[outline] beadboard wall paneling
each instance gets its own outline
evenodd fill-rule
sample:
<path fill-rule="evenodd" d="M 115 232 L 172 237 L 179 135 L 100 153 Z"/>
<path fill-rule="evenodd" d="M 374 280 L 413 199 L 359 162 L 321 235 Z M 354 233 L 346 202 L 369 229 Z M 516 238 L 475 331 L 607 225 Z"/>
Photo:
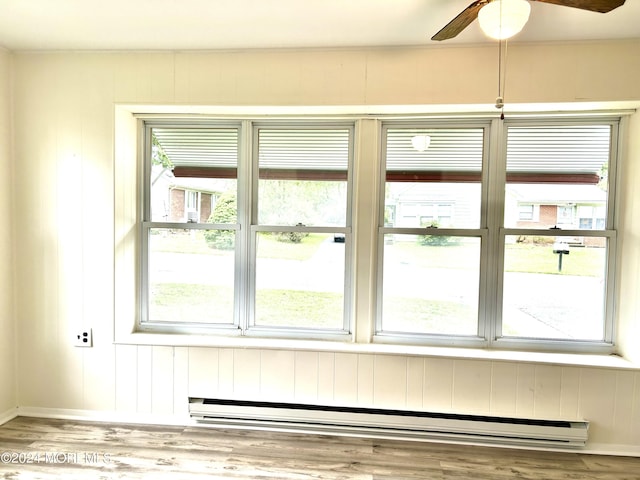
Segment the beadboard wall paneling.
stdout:
<path fill-rule="evenodd" d="M 295 402 L 306 403 L 312 403 L 316 401 L 318 397 L 318 376 L 319 360 L 316 352 L 302 351 L 296 351 L 294 363 L 294 398 Z"/>
<path fill-rule="evenodd" d="M 451 411 L 453 408 L 453 388 L 454 368 L 455 360 L 447 358 L 425 358 L 423 389 L 423 407 L 425 410 L 444 411 Z"/>
<path fill-rule="evenodd" d="M 133 291 L 132 278 L 121 278 L 112 265 L 120 240 L 130 235 L 120 211 L 114 211 L 115 197 L 130 205 L 136 200 L 127 189 L 114 190 L 114 163 L 130 161 L 130 149 L 114 150 L 114 104 L 319 106 L 326 105 L 429 105 L 492 104 L 495 90 L 495 51 L 491 48 L 454 47 L 175 53 L 19 53 L 10 60 L 13 78 L 13 219 L 15 276 L 13 280 L 17 334 L 17 369 L 0 361 L 1 385 L 11 384 L 17 371 L 17 392 L 0 393 L 0 412 L 15 401 L 24 407 L 108 411 L 185 418 L 188 396 L 211 396 L 465 412 L 581 418 L 591 421 L 591 441 L 600 445 L 640 445 L 640 374 L 636 371 L 496 361 L 413 356 L 262 349 L 112 345 L 113 318 L 127 313 L 114 308 L 115 291 Z M 600 43 L 594 56 L 594 44 L 514 45 L 509 54 L 509 102 L 640 101 L 640 40 Z M 623 262 L 619 308 L 624 333 L 637 333 L 640 323 L 640 246 L 637 184 L 640 174 L 637 161 L 626 170 L 621 199 L 625 231 L 621 254 L 631 262 Z M 374 122 L 365 121 L 358 137 L 362 143 L 360 187 L 372 195 L 363 195 L 357 209 L 355 243 L 362 256 L 356 259 L 359 275 L 354 279 L 355 315 L 370 316 L 372 279 L 367 267 L 373 255 L 369 226 L 375 219 L 374 204 L 377 174 L 369 159 L 376 157 Z M 72 336 L 79 326 L 94 329 L 94 348 L 80 349 L 72 346 Z M 11 360 L 13 349 L 12 321 L 0 336 L 0 353 Z M 626 352 L 637 348 L 639 335 L 625 337 L 621 343 Z M 636 113 L 629 122 L 630 136 L 640 137 L 640 121 Z M 3 90 L 2 73 L 9 65 L 7 56 L 0 54 L 0 103 Z M 628 148 L 636 160 L 640 153 L 637 139 Z M 0 141 L 7 135 L 0 117 Z M 357 339 L 366 340 L 368 332 L 360 330 Z M 0 163 L 8 160 L 0 149 Z M 0 304 L 3 314 L 12 307 Z"/>
<path fill-rule="evenodd" d="M 192 347 L 187 349 L 188 361 L 188 370 L 187 385 L 189 393 L 194 397 L 213 397 L 217 396 L 219 389 L 219 350 L 216 348 L 204 348 Z"/>
<path fill-rule="evenodd" d="M 17 406 L 16 359 L 16 346 L 15 337 L 16 327 L 13 300 L 14 277 L 12 247 L 12 181 L 13 177 L 11 159 L 12 150 L 11 133 L 11 79 L 12 55 L 0 47 L 0 172 L 0 218 L 4 224 L 0 231 L 0 287 L 0 342 L 0 416 Z"/>

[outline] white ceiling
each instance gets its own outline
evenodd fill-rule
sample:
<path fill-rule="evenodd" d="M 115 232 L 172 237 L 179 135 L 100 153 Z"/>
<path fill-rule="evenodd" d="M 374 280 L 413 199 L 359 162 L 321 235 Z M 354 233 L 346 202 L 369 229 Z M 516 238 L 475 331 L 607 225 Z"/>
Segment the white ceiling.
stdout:
<path fill-rule="evenodd" d="M 12 50 L 149 50 L 328 47 L 397 45 L 443 45 L 468 44 L 488 41 L 481 33 L 476 21 L 455 39 L 442 42 L 431 42 L 430 37 L 467 6 L 473 0 L 0 0 L 0 45 Z M 531 18 L 525 28 L 513 41 L 547 41 L 640 38 L 640 0 L 627 0 L 625 5 L 607 14 L 588 12 L 568 7 L 532 2 Z"/>

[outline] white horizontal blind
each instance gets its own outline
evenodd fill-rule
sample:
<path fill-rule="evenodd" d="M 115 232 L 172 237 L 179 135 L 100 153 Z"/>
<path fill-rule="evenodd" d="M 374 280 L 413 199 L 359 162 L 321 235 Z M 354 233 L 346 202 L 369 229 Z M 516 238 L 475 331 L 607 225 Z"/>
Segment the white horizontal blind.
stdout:
<path fill-rule="evenodd" d="M 603 165 L 608 163 L 610 153 L 611 125 L 550 125 L 548 126 L 512 126 L 508 127 L 507 144 L 507 171 L 514 172 L 599 173 Z"/>
<path fill-rule="evenodd" d="M 172 127 L 168 128 L 162 127 L 155 127 L 152 132 L 163 151 L 174 166 L 207 167 L 236 167 L 238 155 L 238 130 L 234 128 L 222 128 Z"/>
<path fill-rule="evenodd" d="M 262 128 L 258 130 L 259 140 L 259 168 L 274 169 L 292 169 L 331 170 L 346 171 L 348 167 L 349 155 L 349 141 L 350 130 L 346 128 L 320 128 L 308 129 Z"/>

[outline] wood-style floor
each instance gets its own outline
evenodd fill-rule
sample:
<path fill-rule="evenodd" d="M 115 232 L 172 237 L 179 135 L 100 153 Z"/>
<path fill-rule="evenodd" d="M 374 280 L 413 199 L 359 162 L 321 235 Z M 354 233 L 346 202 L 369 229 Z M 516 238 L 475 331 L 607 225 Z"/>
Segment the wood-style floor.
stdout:
<path fill-rule="evenodd" d="M 428 443 L 255 431 L 198 427 L 164 427 L 43 419 L 20 417 L 0 426 L 0 479 L 162 479 L 343 480 L 463 479 L 484 480 L 528 479 L 543 480 L 575 479 L 586 480 L 640 480 L 640 458 L 602 456 Z"/>

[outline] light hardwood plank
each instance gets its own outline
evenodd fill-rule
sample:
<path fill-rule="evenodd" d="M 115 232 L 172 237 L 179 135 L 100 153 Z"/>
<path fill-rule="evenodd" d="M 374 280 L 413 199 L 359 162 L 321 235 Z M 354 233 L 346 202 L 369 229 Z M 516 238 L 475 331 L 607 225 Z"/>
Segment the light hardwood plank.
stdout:
<path fill-rule="evenodd" d="M 159 479 L 178 478 L 182 479 L 323 480 L 443 480 L 462 479 L 485 480 L 529 479 L 562 480 L 640 480 L 640 458 L 588 455 L 576 453 L 546 452 L 410 441 L 401 441 L 205 427 L 157 426 L 101 423 L 19 417 L 0 427 L 0 478 L 7 479 Z"/>

